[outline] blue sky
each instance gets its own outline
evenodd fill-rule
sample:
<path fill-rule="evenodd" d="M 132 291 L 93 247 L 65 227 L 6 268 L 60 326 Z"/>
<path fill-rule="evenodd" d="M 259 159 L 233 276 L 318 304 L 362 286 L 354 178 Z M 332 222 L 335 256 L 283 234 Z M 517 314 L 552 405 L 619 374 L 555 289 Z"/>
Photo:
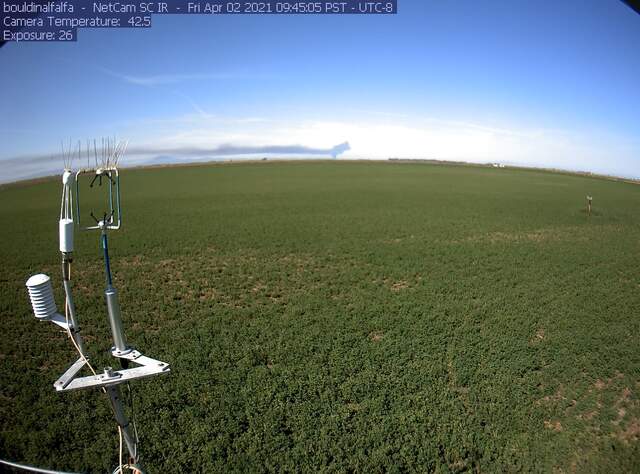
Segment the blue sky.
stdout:
<path fill-rule="evenodd" d="M 206 16 L 154 16 L 152 29 L 80 30 L 78 43 L 6 44 L 0 51 L 0 117 L 0 160 L 4 160 L 0 182 L 50 172 L 51 162 L 39 159 L 60 151 L 60 141 L 115 135 L 130 140 L 130 163 L 160 155 L 179 155 L 182 148 L 213 150 L 221 146 L 248 147 L 297 145 L 324 150 L 348 140 L 352 148 L 342 158 L 427 158 L 485 162 L 491 161 L 640 177 L 640 16 L 618 0 L 514 1 L 453 1 L 399 0 L 399 14 L 394 16 Z"/>

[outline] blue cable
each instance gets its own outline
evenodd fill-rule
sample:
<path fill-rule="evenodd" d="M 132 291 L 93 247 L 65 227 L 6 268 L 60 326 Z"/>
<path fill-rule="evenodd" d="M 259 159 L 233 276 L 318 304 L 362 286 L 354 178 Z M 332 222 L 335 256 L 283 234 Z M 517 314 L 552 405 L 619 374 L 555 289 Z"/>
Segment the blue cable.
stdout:
<path fill-rule="evenodd" d="M 107 285 L 110 287 L 112 286 L 112 278 L 110 266 L 110 260 L 108 250 L 108 244 L 106 232 L 102 234 L 102 245 L 104 253 L 104 257 L 106 274 Z"/>

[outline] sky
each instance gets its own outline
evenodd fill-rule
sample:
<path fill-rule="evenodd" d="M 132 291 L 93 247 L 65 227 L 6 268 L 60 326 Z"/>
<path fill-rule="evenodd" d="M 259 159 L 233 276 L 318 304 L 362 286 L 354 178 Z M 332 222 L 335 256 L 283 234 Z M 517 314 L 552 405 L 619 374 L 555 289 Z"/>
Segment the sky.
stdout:
<path fill-rule="evenodd" d="M 62 161 L 51 156 L 61 153 L 61 143 L 107 136 L 130 140 L 124 164 L 222 159 L 248 152 L 252 156 L 306 156 L 330 156 L 331 148 L 347 141 L 351 147 L 337 159 L 419 158 L 546 167 L 640 178 L 640 15 L 618 0 L 515 1 L 511 0 L 398 0 L 398 15 L 325 15 L 319 16 L 237 15 L 154 15 L 151 29 L 81 29 L 76 43 L 9 43 L 0 49 L 0 182 L 51 174 L 62 167 Z"/>

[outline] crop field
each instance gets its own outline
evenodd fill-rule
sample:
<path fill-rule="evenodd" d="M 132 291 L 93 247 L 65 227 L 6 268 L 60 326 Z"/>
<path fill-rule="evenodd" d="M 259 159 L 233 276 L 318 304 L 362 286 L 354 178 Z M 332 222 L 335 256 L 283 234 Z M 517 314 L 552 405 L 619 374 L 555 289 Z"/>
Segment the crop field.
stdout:
<path fill-rule="evenodd" d="M 128 341 L 149 356 L 171 363 L 171 374 L 133 382 L 142 464 L 149 473 L 192 472 L 517 472 L 640 472 L 640 185 L 550 172 L 463 166 L 362 162 L 266 162 L 122 171 L 123 229 L 110 233 L 112 265 Z M 68 471 L 105 472 L 117 465 L 118 433 L 106 396 L 96 390 L 58 394 L 51 385 L 77 357 L 66 335 L 50 323 L 38 322 L 32 315 L 24 283 L 31 274 L 43 272 L 52 276 L 58 308 L 63 306 L 57 235 L 61 185 L 57 180 L 0 187 L 0 458 Z M 104 280 L 98 233 L 77 233 L 72 280 L 82 333 L 97 368 L 115 363 L 108 353 L 111 342 L 103 294 Z M 593 195 L 593 215 L 585 213 L 586 195 Z"/>

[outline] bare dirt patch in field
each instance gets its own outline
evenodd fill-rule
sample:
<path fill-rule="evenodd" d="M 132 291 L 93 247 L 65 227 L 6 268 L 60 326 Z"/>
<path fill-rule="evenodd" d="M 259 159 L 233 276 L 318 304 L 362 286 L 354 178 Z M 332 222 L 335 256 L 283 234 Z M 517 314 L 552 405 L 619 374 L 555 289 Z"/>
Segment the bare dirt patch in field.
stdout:
<path fill-rule="evenodd" d="M 405 280 L 401 280 L 391 284 L 390 287 L 391 291 L 397 292 L 410 288 L 410 287 L 409 283 Z"/>
<path fill-rule="evenodd" d="M 529 341 L 531 345 L 535 345 L 539 344 L 543 341 L 544 341 L 546 336 L 545 329 L 543 328 L 538 328 L 536 332 L 533 336 Z"/>
<path fill-rule="evenodd" d="M 555 393 L 551 395 L 548 395 L 536 401 L 538 405 L 546 403 L 556 403 L 567 399 L 564 394 L 565 390 L 563 385 L 561 384 Z"/>
<path fill-rule="evenodd" d="M 544 427 L 547 429 L 553 430 L 554 431 L 559 432 L 563 431 L 563 427 L 561 423 L 557 420 L 553 421 L 549 420 L 545 420 L 544 423 Z"/>
<path fill-rule="evenodd" d="M 640 434 L 640 419 L 634 417 L 629 422 L 624 430 L 617 433 L 617 436 L 623 443 L 628 444 L 632 442 L 637 442 L 639 438 Z"/>
<path fill-rule="evenodd" d="M 596 380 L 580 389 L 575 389 L 561 384 L 555 392 L 536 401 L 535 405 L 548 409 L 548 415 L 557 414 L 560 407 L 565 417 L 547 419 L 544 423 L 545 428 L 556 432 L 578 430 L 583 438 L 589 439 L 590 444 L 615 439 L 626 445 L 637 442 L 640 438 L 640 401 L 638 397 L 638 382 L 632 383 L 627 376 L 619 371 L 610 377 Z"/>
<path fill-rule="evenodd" d="M 395 293 L 399 293 L 403 291 L 410 290 L 414 289 L 422 279 L 421 275 L 412 275 L 402 279 L 396 279 L 388 277 L 384 277 L 375 279 L 373 281 L 374 284 L 381 284 L 388 288 L 391 291 Z"/>
<path fill-rule="evenodd" d="M 474 235 L 452 242 L 455 243 L 488 243 L 492 244 L 509 243 L 531 243 L 568 242 L 586 242 L 612 232 L 618 232 L 623 231 L 621 227 L 612 224 L 608 225 L 589 227 L 578 226 L 556 227 L 543 228 L 517 232 L 511 232 L 497 231 Z"/>

